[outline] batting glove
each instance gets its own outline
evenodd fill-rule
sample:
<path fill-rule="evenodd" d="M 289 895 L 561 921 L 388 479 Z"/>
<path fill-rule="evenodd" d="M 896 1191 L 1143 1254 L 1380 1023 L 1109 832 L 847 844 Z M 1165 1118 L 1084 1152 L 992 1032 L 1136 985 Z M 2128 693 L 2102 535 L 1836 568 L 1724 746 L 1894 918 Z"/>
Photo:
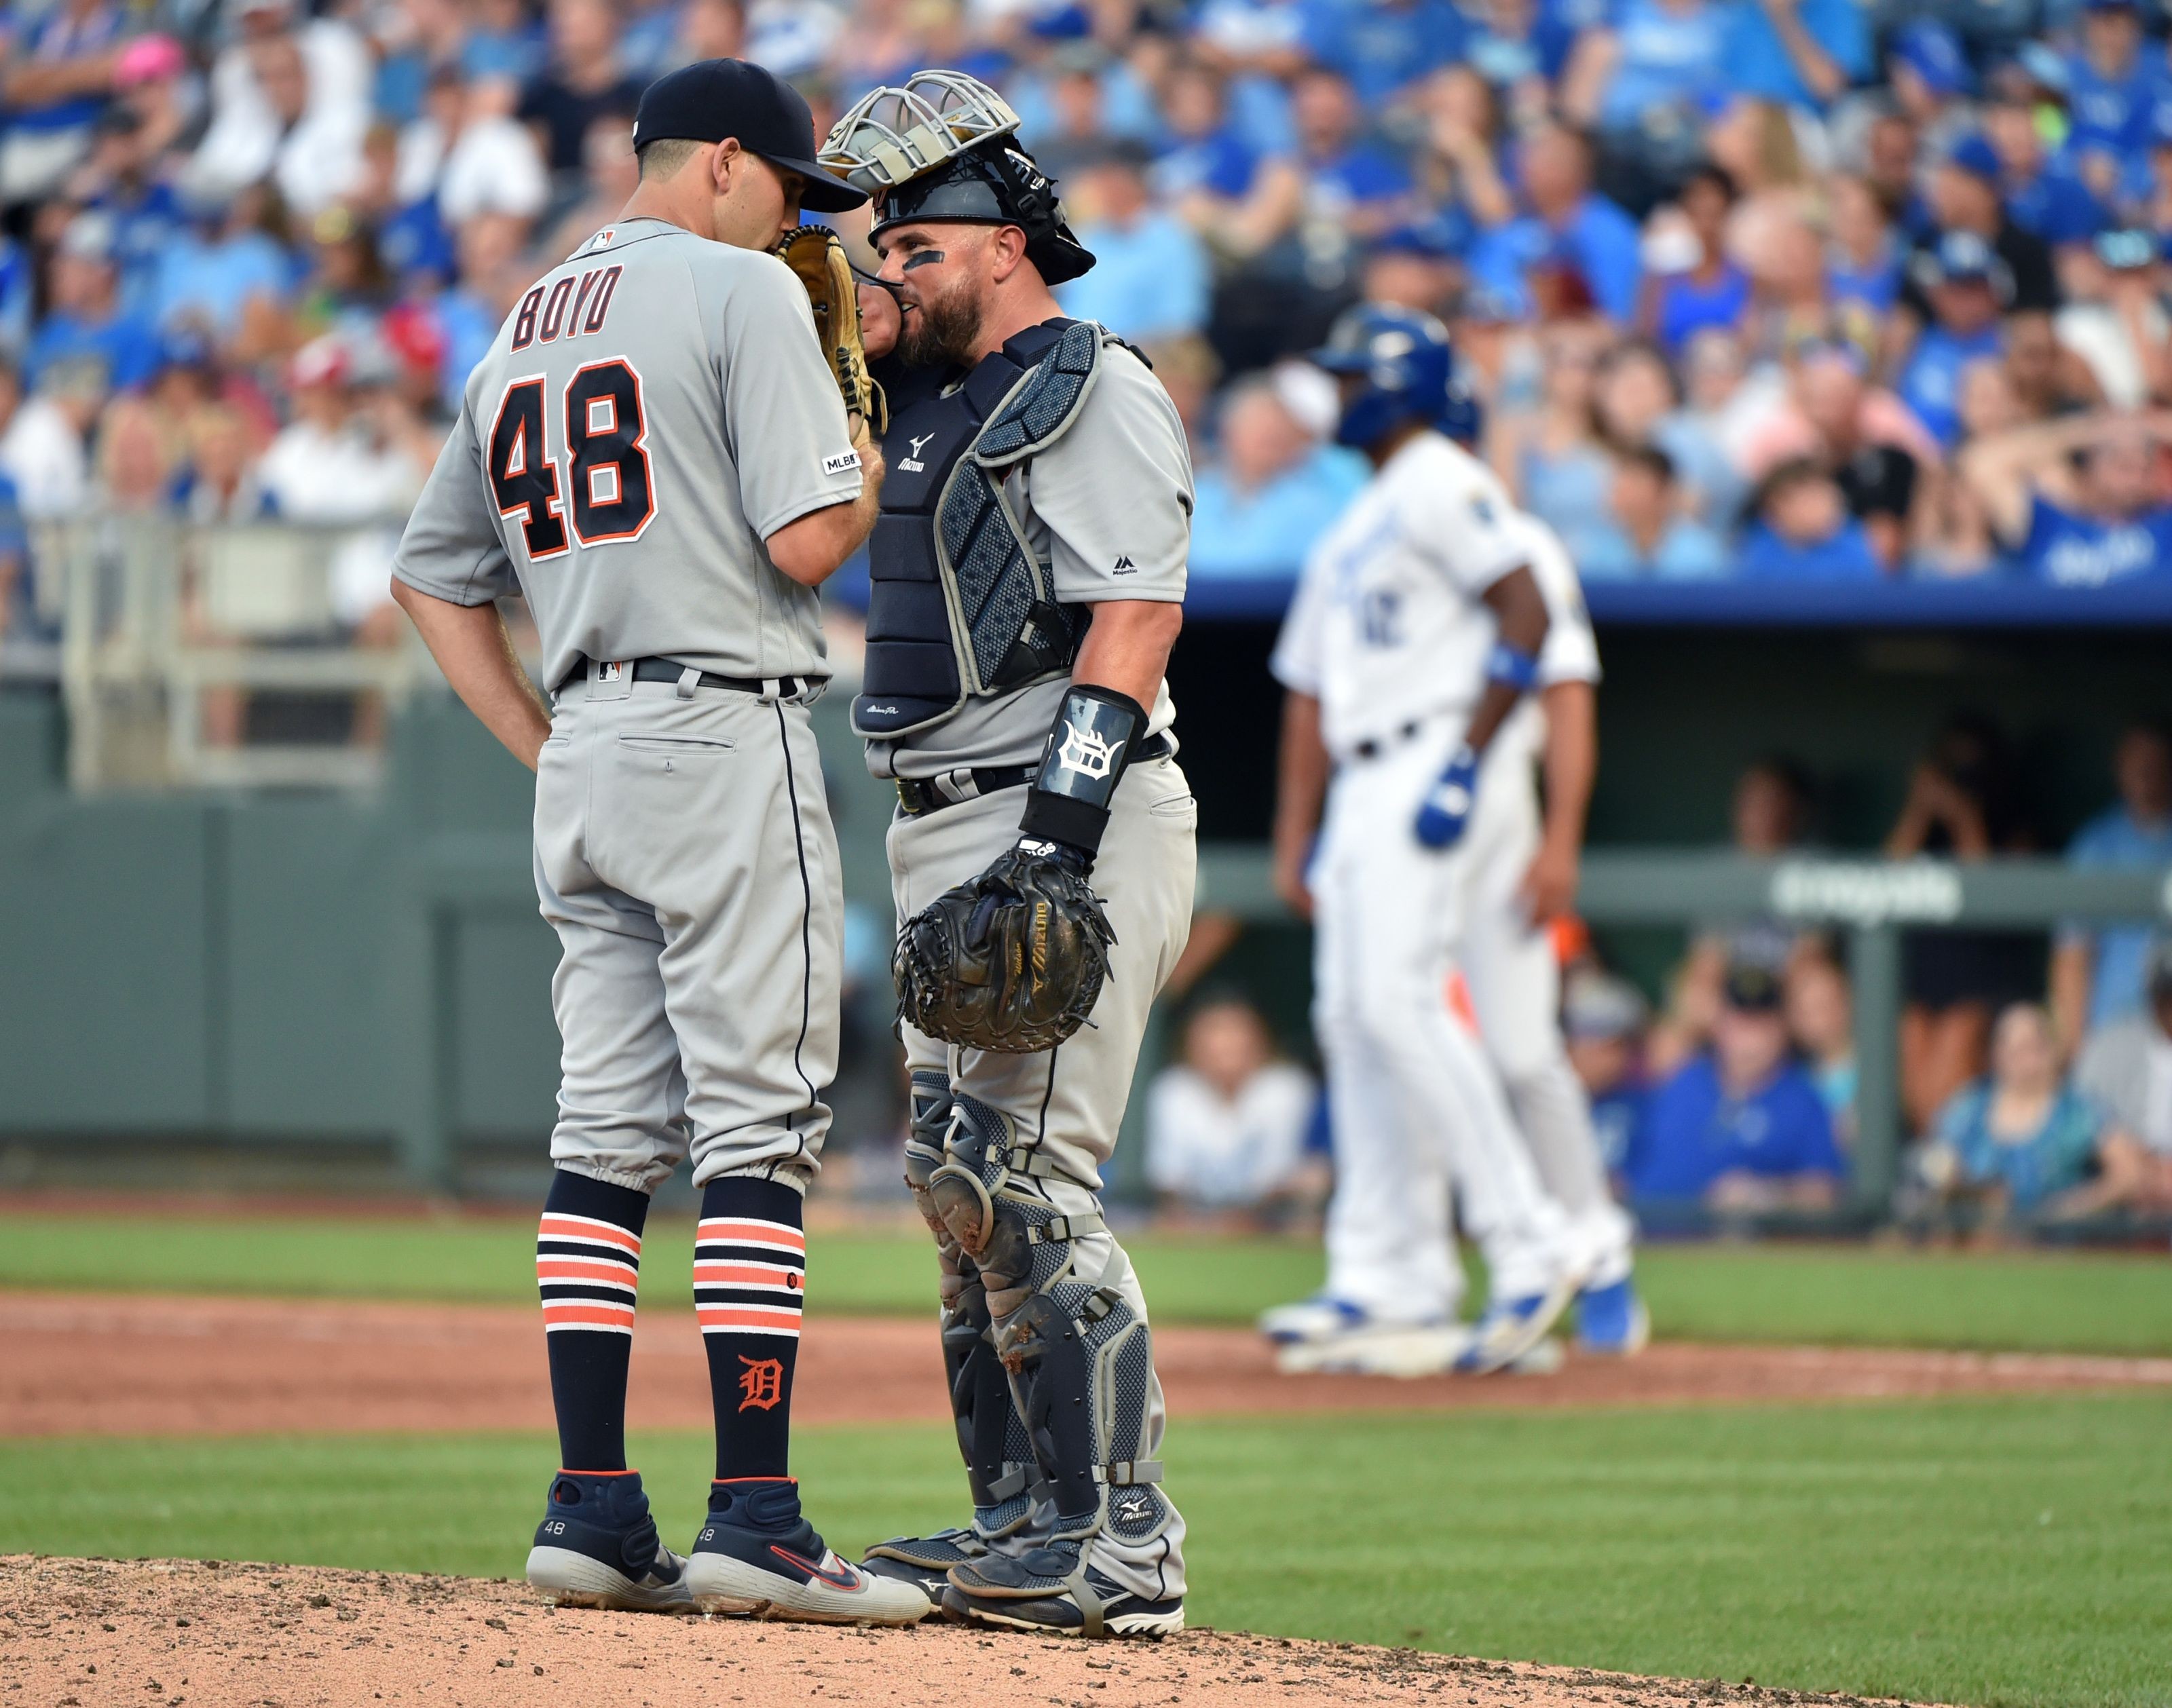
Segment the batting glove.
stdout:
<path fill-rule="evenodd" d="M 1423 798 L 1413 827 L 1419 845 L 1429 849 L 1444 850 L 1451 847 L 1463 836 L 1474 804 L 1480 756 L 1465 744 L 1459 749 Z"/>

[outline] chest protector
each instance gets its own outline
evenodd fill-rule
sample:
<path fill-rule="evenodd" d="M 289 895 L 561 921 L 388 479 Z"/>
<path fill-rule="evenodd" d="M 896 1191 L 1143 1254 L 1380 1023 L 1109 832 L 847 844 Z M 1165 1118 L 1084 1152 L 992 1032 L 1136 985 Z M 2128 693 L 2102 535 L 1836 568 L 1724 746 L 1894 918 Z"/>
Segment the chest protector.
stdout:
<path fill-rule="evenodd" d="M 1038 557 L 1003 483 L 1006 474 L 1057 440 L 1075 418 L 1097 376 L 1104 332 L 1094 324 L 1057 320 L 1028 329 L 981 361 L 954 388 L 895 411 L 882 443 L 888 471 L 869 549 L 871 589 L 863 691 L 852 705 L 852 727 L 862 737 L 891 738 L 938 726 L 968 702 L 1068 673 L 1084 629 L 1084 612 L 1056 602 L 1049 567 Z"/>

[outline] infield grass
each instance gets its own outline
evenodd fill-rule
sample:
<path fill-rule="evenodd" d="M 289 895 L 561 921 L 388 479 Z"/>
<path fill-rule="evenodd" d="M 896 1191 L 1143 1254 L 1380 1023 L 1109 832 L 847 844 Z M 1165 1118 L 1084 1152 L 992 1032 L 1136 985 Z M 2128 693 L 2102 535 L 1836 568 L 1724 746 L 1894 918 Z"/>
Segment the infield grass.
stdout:
<path fill-rule="evenodd" d="M 2172 1355 L 2172 1264 L 2159 1254 L 1955 1254 L 1834 1246 L 1655 1246 L 1642 1254 L 1639 1274 L 1660 1335 L 1676 1339 Z M 0 1286 L 525 1302 L 533 1299 L 532 1227 L 523 1219 L 449 1216 L 441 1219 L 218 1217 L 180 1212 L 163 1215 L 0 1214 Z M 1246 1323 L 1263 1307 L 1311 1292 L 1323 1272 L 1317 1244 L 1304 1240 L 1218 1239 L 1143 1233 L 1126 1235 L 1158 1319 L 1173 1322 Z M 810 1309 L 841 1313 L 923 1313 L 933 1293 L 933 1254 L 917 1232 L 819 1229 L 810 1238 Z M 659 1217 L 644 1243 L 644 1297 L 680 1306 L 689 1299 L 691 1222 Z"/>
<path fill-rule="evenodd" d="M 1663 1673 L 2011 1708 L 2144 1708 L 2172 1689 L 2172 1486 L 2162 1472 L 2172 1400 L 2131 1395 L 1984 1399 L 1811 1408 L 1181 1421 L 1169 1439 L 1169 1485 L 1191 1521 L 1192 1619 L 1218 1626 Z M 223 1557 L 502 1576 L 518 1574 L 553 1451 L 546 1437 L 520 1437 L 39 1442 L 0 1445 L 0 1552 Z M 915 1426 L 802 1431 L 796 1453 L 814 1517 L 841 1549 L 956 1517 L 960 1480 L 946 1429 Z M 691 1535 L 708 1468 L 707 1436 L 651 1433 L 636 1442 L 667 1538 Z"/>

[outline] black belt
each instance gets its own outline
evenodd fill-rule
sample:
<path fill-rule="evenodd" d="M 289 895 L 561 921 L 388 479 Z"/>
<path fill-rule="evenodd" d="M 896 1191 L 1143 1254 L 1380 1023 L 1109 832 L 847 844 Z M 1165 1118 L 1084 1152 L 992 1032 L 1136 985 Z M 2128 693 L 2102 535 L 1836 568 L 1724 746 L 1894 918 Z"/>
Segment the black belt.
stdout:
<path fill-rule="evenodd" d="M 1404 724 L 1387 736 L 1360 741 L 1352 747 L 1352 753 L 1355 758 L 1368 761 L 1380 756 L 1392 747 L 1413 739 L 1425 728 L 1421 721 L 1412 721 Z"/>
<path fill-rule="evenodd" d="M 807 685 L 797 677 L 785 676 L 766 682 L 761 679 L 745 679 L 703 671 L 697 674 L 695 686 L 761 696 L 773 687 L 780 698 L 796 698 Z M 688 667 L 662 658 L 650 657 L 631 661 L 633 681 L 678 683 L 685 675 Z M 587 679 L 595 661 L 583 654 L 560 684 L 561 688 L 577 679 Z"/>
<path fill-rule="evenodd" d="M 920 817 L 952 805 L 1029 783 L 1039 770 L 1038 764 L 995 767 L 976 767 L 949 772 L 929 779 L 895 779 L 901 811 L 908 817 Z M 1134 763 L 1143 763 L 1170 756 L 1175 749 L 1166 734 L 1156 734 L 1142 744 L 1134 755 Z"/>

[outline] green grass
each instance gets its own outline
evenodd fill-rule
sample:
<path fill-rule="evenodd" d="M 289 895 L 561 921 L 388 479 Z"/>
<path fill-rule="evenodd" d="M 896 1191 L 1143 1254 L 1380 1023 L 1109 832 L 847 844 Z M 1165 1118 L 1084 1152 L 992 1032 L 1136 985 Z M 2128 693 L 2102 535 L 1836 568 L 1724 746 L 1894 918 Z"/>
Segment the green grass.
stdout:
<path fill-rule="evenodd" d="M 2172 1264 L 2159 1254 L 1939 1254 L 1841 1247 L 1711 1245 L 1653 1248 L 1642 1255 L 1640 1276 L 1661 1334 L 1682 1339 L 2172 1354 Z M 0 1216 L 0 1286 L 517 1302 L 532 1298 L 532 1232 L 522 1219 L 275 1219 L 17 1213 Z M 1266 1305 L 1311 1291 L 1322 1272 L 1318 1248 L 1304 1241 L 1185 1239 L 1148 1233 L 1128 1240 L 1158 1316 L 1168 1321 L 1243 1323 Z M 932 1291 L 933 1256 L 913 1233 L 820 1232 L 813 1239 L 810 1308 L 820 1313 L 923 1312 Z M 652 1227 L 644 1252 L 647 1297 L 683 1305 L 688 1295 L 691 1223 L 670 1218 Z"/>
<path fill-rule="evenodd" d="M 1675 1674 L 2017 1708 L 2134 1708 L 2165 1702 L 2172 1668 L 2172 1483 L 2162 1473 L 2172 1405 L 2159 1396 L 1952 1401 L 1848 1407 L 1181 1421 L 1169 1441 L 1170 1487 L 1191 1522 L 1192 1618 L 1212 1625 Z M 540 1437 L 57 1442 L 0 1445 L 0 1551 L 236 1557 L 508 1576 L 517 1573 L 551 1448 Z M 954 1517 L 959 1474 L 944 1429 L 803 1431 L 797 1453 L 815 1517 L 841 1547 Z M 637 1442 L 668 1536 L 689 1534 L 707 1464 L 706 1437 L 653 1434 Z"/>

